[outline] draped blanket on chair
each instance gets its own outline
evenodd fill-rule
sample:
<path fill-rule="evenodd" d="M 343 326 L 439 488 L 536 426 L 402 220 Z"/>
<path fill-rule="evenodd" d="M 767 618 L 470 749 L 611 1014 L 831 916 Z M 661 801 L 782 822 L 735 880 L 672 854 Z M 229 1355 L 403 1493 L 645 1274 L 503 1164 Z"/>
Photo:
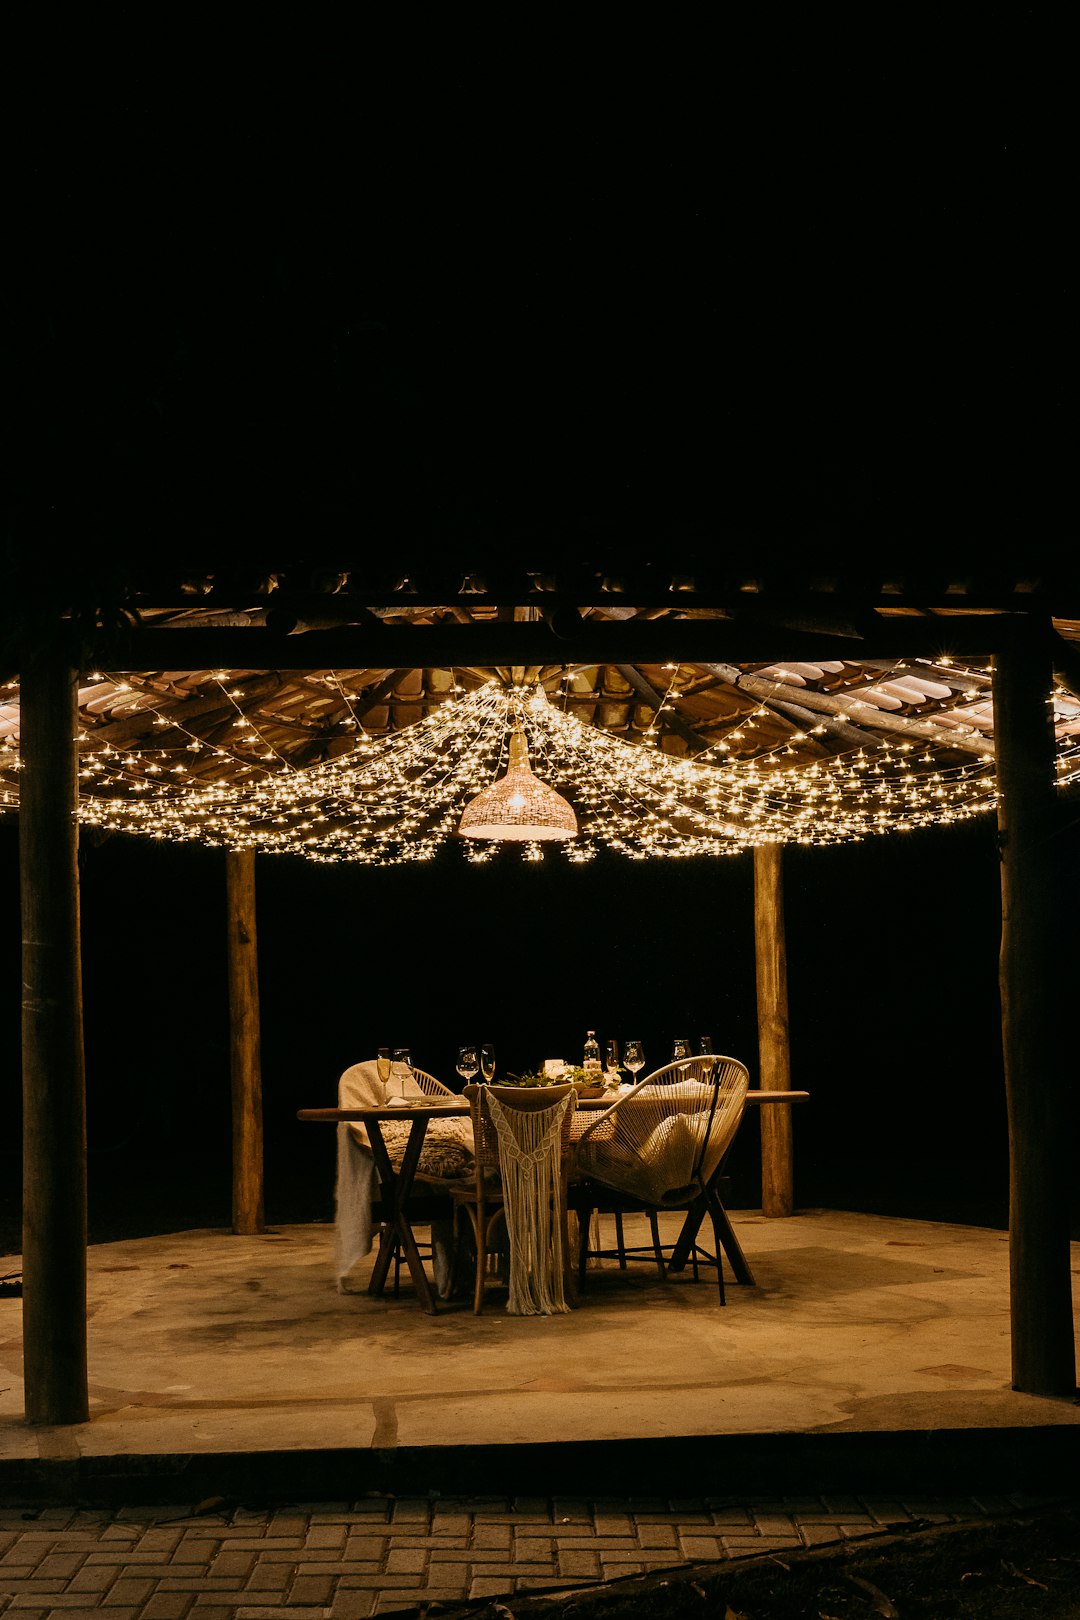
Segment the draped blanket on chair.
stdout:
<path fill-rule="evenodd" d="M 375 1233 L 372 1209 L 378 1186 L 373 1157 L 363 1122 L 340 1122 L 337 1127 L 337 1164 L 335 1194 L 335 1272 L 339 1293 L 351 1292 L 346 1280 L 354 1266 L 371 1252 Z M 429 1122 L 417 1174 L 430 1179 L 459 1176 L 472 1162 L 471 1130 L 468 1120 L 434 1119 Z M 353 1065 L 342 1073 L 338 1087 L 338 1107 L 353 1109 L 381 1107 L 387 1102 L 387 1088 L 378 1078 L 377 1064 L 373 1060 Z M 432 1255 L 436 1289 L 443 1297 L 450 1283 L 452 1259 L 452 1222 L 447 1219 L 432 1222 Z M 382 1131 L 392 1165 L 400 1165 L 409 1131 L 408 1121 L 383 1123 Z M 394 1065 L 396 1093 L 420 1101 L 425 1095 L 406 1066 Z"/>

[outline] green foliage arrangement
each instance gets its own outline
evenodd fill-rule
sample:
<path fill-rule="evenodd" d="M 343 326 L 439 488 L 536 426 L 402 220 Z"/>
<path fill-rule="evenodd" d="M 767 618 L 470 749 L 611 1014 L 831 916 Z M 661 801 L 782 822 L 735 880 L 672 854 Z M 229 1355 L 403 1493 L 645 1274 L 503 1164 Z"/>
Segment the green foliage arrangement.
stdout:
<path fill-rule="evenodd" d="M 535 1071 L 527 1071 L 520 1075 L 511 1074 L 507 1077 L 515 1084 L 524 1087 L 546 1087 L 570 1082 L 579 1087 L 592 1087 L 603 1082 L 594 1075 L 588 1076 L 581 1066 L 568 1066 L 561 1074 L 555 1076 Z"/>

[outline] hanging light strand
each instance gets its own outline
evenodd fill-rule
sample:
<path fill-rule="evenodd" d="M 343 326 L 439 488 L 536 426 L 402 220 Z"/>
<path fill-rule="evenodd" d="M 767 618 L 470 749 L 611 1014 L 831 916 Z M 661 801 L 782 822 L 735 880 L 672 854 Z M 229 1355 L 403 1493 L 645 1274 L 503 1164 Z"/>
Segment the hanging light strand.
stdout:
<path fill-rule="evenodd" d="M 80 819 L 87 825 L 146 836 L 301 855 L 313 860 L 390 864 L 431 858 L 456 834 L 464 807 L 505 772 L 511 735 L 520 730 L 535 774 L 573 806 L 579 831 L 559 845 L 568 860 L 582 862 L 604 847 L 632 859 L 734 854 L 761 842 L 834 844 L 895 831 L 956 822 L 994 810 L 997 794 L 993 762 L 988 757 L 945 767 L 929 742 L 886 737 L 810 763 L 789 764 L 791 737 L 747 758 L 714 746 L 691 760 L 625 741 L 552 704 L 543 689 L 510 688 L 492 681 L 470 693 L 450 695 L 418 723 L 378 739 L 362 731 L 345 753 L 300 770 L 269 751 L 247 766 L 254 780 L 224 782 L 196 774 L 184 763 L 194 753 L 237 760 L 231 749 L 199 739 L 171 711 L 154 719 L 190 739 L 176 748 L 125 752 L 106 743 L 95 750 L 92 729 L 80 759 Z M 1059 698 L 1057 775 L 1062 786 L 1080 779 L 1080 714 L 1069 698 Z M 9 749 L 0 758 L 0 809 L 17 806 L 18 760 Z M 493 857 L 499 842 L 461 840 L 465 858 L 479 863 Z M 518 844 L 529 861 L 543 855 L 539 840 Z"/>

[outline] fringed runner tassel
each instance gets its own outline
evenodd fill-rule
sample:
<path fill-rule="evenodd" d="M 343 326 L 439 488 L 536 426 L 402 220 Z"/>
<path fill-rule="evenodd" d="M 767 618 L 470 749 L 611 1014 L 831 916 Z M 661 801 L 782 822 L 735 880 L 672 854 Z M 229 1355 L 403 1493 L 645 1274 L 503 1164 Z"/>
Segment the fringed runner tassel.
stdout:
<path fill-rule="evenodd" d="M 568 1096 L 548 1111 L 507 1110 L 490 1094 L 487 1105 L 498 1133 L 505 1219 L 509 1235 L 510 1259 L 508 1314 L 529 1315 L 567 1313 L 570 1308 L 565 1300 L 561 1200 L 561 1133 L 563 1117 L 573 1098 Z"/>

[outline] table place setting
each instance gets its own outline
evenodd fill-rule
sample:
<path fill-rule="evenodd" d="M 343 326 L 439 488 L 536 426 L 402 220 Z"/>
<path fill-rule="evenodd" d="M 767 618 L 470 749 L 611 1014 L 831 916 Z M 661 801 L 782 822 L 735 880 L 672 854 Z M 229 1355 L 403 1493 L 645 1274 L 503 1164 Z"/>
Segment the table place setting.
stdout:
<path fill-rule="evenodd" d="M 671 1060 L 642 1079 L 646 1053 L 640 1040 L 598 1042 L 589 1030 L 580 1064 L 550 1057 L 534 1068 L 497 1079 L 494 1044 L 460 1043 L 456 1069 L 468 1092 L 464 1096 L 414 1063 L 408 1046 L 378 1046 L 375 1059 L 353 1064 L 339 1076 L 337 1106 L 299 1109 L 297 1118 L 336 1124 L 338 1133 L 335 1229 L 335 1270 L 339 1292 L 354 1292 L 347 1279 L 355 1263 L 379 1244 L 366 1292 L 382 1296 L 392 1267 L 396 1294 L 399 1265 L 405 1263 L 422 1309 L 435 1315 L 450 1286 L 455 1210 L 477 1178 L 476 1109 L 492 1108 L 497 1128 L 516 1129 L 511 1117 L 550 1114 L 542 1091 L 559 1087 L 552 1101 L 560 1115 L 562 1175 L 571 1163 L 584 1179 L 616 1186 L 609 1158 L 644 1175 L 685 1138 L 696 1165 L 718 1115 L 718 1087 L 725 1069 L 743 1072 L 740 1103 L 781 1104 L 808 1097 L 805 1091 L 749 1089 L 744 1064 L 715 1054 L 711 1038 L 673 1040 Z M 717 1237 L 739 1282 L 752 1283 L 752 1274 L 718 1198 L 711 1198 Z M 435 1276 L 429 1279 L 414 1235 L 414 1222 L 431 1227 L 430 1254 Z M 692 1244 L 706 1208 L 702 1198 L 689 1211 L 683 1237 Z M 533 1163 L 533 1149 L 506 1146 L 512 1162 Z M 533 1246 L 532 1222 L 517 1231 L 518 1242 Z M 484 1188 L 484 1204 L 494 1197 L 495 1182 Z M 703 1114 L 702 1093 L 714 1098 Z"/>

